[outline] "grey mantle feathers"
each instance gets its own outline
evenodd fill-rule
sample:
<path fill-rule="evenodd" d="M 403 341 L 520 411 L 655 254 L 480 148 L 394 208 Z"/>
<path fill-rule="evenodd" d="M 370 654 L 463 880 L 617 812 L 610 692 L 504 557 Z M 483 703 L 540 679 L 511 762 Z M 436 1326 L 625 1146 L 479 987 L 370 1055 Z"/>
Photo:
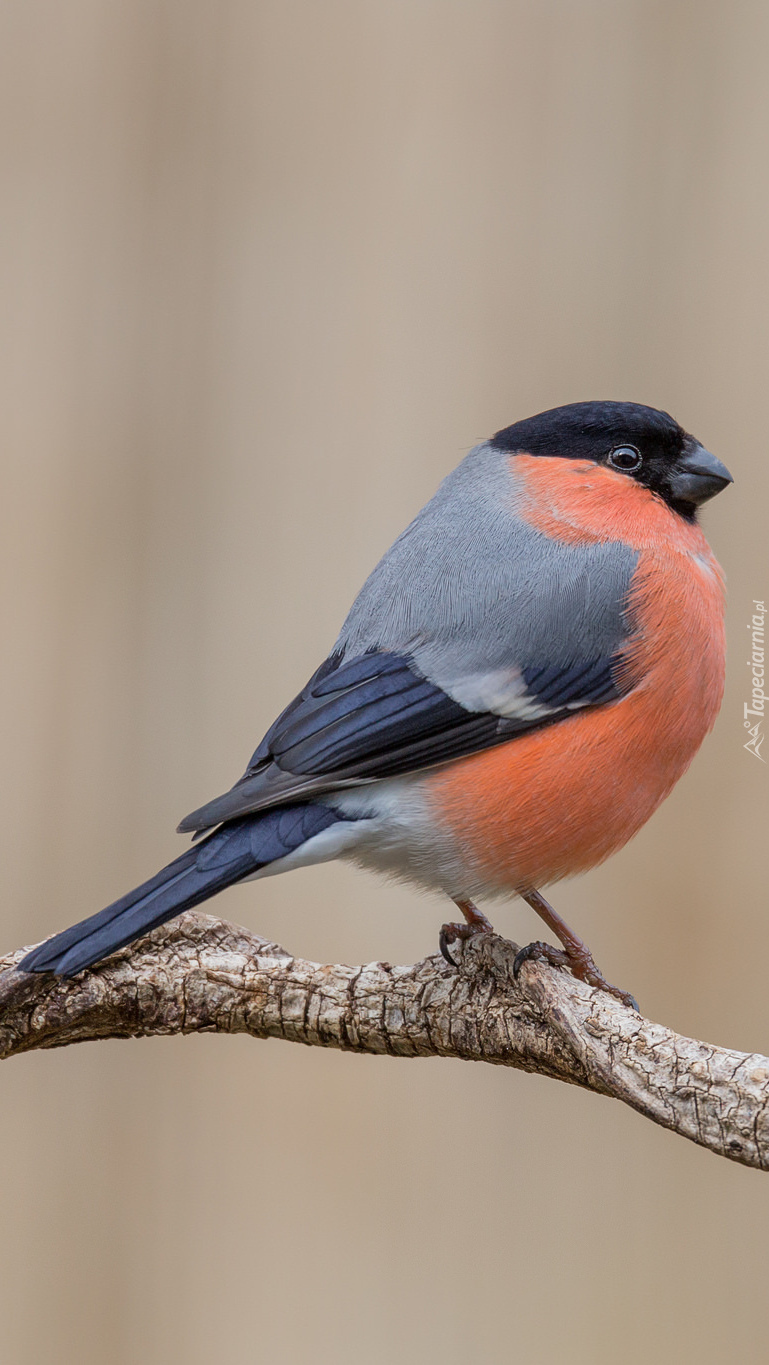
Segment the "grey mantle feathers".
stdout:
<path fill-rule="evenodd" d="M 459 971 L 452 970 L 438 954 L 409 967 L 374 962 L 364 966 L 322 965 L 298 959 L 247 930 L 192 910 L 71 980 L 17 972 L 24 949 L 0 958 L 0 1057 L 90 1040 L 201 1032 L 238 1033 L 395 1057 L 441 1056 L 504 1065 L 544 1074 L 623 1101 L 645 1116 L 717 1154 L 759 1169 L 769 1168 L 769 1058 L 710 1046 L 648 1021 L 614 999 L 543 963 L 527 962 L 516 982 L 511 971 L 516 946 L 496 935 L 478 935 L 458 950 Z"/>

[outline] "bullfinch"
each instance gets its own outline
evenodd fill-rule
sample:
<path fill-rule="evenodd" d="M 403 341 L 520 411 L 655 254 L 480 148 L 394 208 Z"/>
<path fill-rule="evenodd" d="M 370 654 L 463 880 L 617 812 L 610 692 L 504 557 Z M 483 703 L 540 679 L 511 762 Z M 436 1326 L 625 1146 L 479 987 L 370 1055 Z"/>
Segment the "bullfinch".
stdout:
<path fill-rule="evenodd" d="M 21 970 L 72 976 L 229 885 L 336 858 L 446 893 L 462 911 L 463 921 L 443 925 L 439 944 L 448 962 L 456 939 L 492 928 L 474 900 L 518 894 L 535 909 L 563 947 L 532 943 L 517 956 L 516 969 L 529 957 L 545 958 L 631 1003 L 633 998 L 606 983 L 587 948 L 542 895 L 542 887 L 591 868 L 622 847 L 651 816 L 687 768 L 717 716 L 724 684 L 723 578 L 697 520 L 697 508 L 732 482 L 727 468 L 663 411 L 630 402 L 571 403 L 518 422 L 471 450 L 381 560 L 364 584 L 329 655 L 269 729 L 234 788 L 186 816 L 178 830 L 195 834 L 194 844 L 156 875 L 100 912 L 44 942 L 22 959 Z"/>

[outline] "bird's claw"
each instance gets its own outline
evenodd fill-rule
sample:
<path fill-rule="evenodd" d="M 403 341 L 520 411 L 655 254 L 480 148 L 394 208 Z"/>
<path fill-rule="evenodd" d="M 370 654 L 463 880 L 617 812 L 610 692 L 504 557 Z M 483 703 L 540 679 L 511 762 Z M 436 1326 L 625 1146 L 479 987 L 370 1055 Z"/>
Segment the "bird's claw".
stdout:
<path fill-rule="evenodd" d="M 545 961 L 555 967 L 571 967 L 571 961 L 565 951 L 557 949 L 549 943 L 542 941 L 534 941 L 519 949 L 514 959 L 513 966 L 513 975 L 516 980 L 524 963 L 528 961 Z"/>
<path fill-rule="evenodd" d="M 493 932 L 491 925 L 487 923 L 474 923 L 470 924 L 453 922 L 443 924 L 439 934 L 439 947 L 441 954 L 447 963 L 457 970 L 459 965 L 449 952 L 449 944 L 458 940 L 465 941 L 479 934 Z"/>
<path fill-rule="evenodd" d="M 571 954 L 564 949 L 557 949 L 547 942 L 536 941 L 521 948 L 514 959 L 513 968 L 514 979 L 518 978 L 522 965 L 528 961 L 544 961 L 557 968 L 568 967 L 576 978 L 595 988 L 602 990 L 612 995 L 637 1013 L 640 1013 L 638 1003 L 633 995 L 614 986 L 605 979 L 587 950 Z"/>

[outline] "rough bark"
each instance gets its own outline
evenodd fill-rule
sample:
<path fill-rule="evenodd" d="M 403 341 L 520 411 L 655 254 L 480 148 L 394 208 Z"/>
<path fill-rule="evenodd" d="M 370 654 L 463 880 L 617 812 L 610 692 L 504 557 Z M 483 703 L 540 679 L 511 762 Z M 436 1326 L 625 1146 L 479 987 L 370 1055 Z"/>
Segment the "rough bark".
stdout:
<path fill-rule="evenodd" d="M 607 994 L 583 985 L 568 973 L 538 962 L 525 963 L 516 982 L 511 969 L 517 946 L 495 935 L 481 935 L 455 948 L 459 965 L 454 971 L 437 954 L 409 967 L 376 962 L 362 966 L 322 965 L 302 960 L 243 929 L 198 912 L 190 912 L 70 981 L 15 971 L 23 950 L 0 958 L 0 1057 L 88 1040 L 197 1032 L 242 1033 L 361 1052 L 402 1057 L 444 1056 L 510 1066 L 547 1075 L 623 1101 L 645 1116 L 719 1155 L 764 1170 L 769 1164 L 769 1058 L 710 1046 L 648 1021 Z"/>

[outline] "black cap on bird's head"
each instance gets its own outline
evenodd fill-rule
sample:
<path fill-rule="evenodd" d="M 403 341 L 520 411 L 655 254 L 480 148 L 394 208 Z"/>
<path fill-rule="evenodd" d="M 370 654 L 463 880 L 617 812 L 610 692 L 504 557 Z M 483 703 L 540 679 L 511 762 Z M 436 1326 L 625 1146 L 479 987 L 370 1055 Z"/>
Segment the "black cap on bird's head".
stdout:
<path fill-rule="evenodd" d="M 698 506 L 721 491 L 733 480 L 724 465 L 664 411 L 629 402 L 596 401 L 570 404 L 543 412 L 499 431 L 491 440 L 492 447 L 512 453 L 588 460 L 607 466 L 647 487 L 687 520 L 693 520 Z"/>

